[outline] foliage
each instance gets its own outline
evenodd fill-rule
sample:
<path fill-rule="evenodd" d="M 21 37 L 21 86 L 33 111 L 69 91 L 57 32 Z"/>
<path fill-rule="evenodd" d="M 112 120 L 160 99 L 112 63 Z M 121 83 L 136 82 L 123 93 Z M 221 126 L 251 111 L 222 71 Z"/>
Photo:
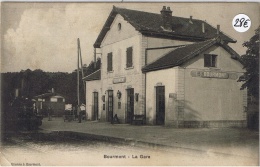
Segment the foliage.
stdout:
<path fill-rule="evenodd" d="M 71 73 L 57 72 L 56 73 L 52 72 L 45 72 L 41 70 L 36 70 L 32 71 L 28 69 L 20 72 L 9 73 L 11 72 L 1 74 L 1 82 L 2 90 L 1 95 L 3 105 L 6 105 L 15 98 L 15 90 L 17 89 L 21 90 L 19 92 L 20 96 L 23 96 L 31 99 L 35 96 L 49 92 L 50 92 L 53 87 L 56 93 L 65 97 L 67 103 L 73 104 L 77 104 L 77 75 L 76 71 Z M 80 81 L 80 99 L 81 103 L 85 103 L 85 98 L 82 79 Z M 81 78 L 81 72 L 80 75 Z"/>
<path fill-rule="evenodd" d="M 90 74 L 99 69 L 100 69 L 101 65 L 101 59 L 99 58 L 97 58 L 96 64 L 92 61 L 87 68 L 86 73 L 85 72 L 86 76 Z"/>
<path fill-rule="evenodd" d="M 65 97 L 66 103 L 70 104 L 77 105 L 77 70 L 75 70 L 71 73 L 59 72 L 45 72 L 39 69 L 32 71 L 30 69 L 24 70 L 19 72 L 9 73 L 11 72 L 5 73 L 1 73 L 1 83 L 2 89 L 1 95 L 2 101 L 1 101 L 3 105 L 6 105 L 15 98 L 15 90 L 18 89 L 20 90 L 19 95 L 29 98 L 49 92 L 54 88 L 55 93 L 59 94 L 64 97 Z M 86 67 L 85 65 L 83 68 L 83 75 L 86 76 L 101 68 L 101 58 L 97 58 L 96 66 L 93 61 Z M 85 103 L 85 95 L 83 82 L 81 79 L 79 83 L 80 91 L 80 103 Z M 82 78 L 81 68 L 79 74 L 79 78 Z"/>
<path fill-rule="evenodd" d="M 255 30 L 255 34 L 250 40 L 243 43 L 243 46 L 248 48 L 247 49 L 246 54 L 245 54 L 241 56 L 241 60 L 243 64 L 246 71 L 239 79 L 238 81 L 244 81 L 243 85 L 242 85 L 241 89 L 243 89 L 247 88 L 248 90 L 249 95 L 251 95 L 257 99 L 258 99 L 259 95 L 259 38 L 260 26 Z"/>

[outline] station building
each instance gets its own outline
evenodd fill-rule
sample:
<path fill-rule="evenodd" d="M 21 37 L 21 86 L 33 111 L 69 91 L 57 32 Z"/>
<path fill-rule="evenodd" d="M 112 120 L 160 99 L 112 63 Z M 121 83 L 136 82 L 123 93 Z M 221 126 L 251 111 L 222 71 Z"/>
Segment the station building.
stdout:
<path fill-rule="evenodd" d="M 101 55 L 101 67 L 91 74 L 83 78 L 86 82 L 86 108 L 89 119 L 94 120 L 106 121 L 110 122 L 116 113 L 121 123 L 127 123 L 132 124 L 135 120 L 136 116 L 144 116 L 144 124 L 155 125 L 166 125 L 178 127 L 209 127 L 246 126 L 246 115 L 245 111 L 246 103 L 246 91 L 240 90 L 241 83 L 237 82 L 238 77 L 243 74 L 244 71 L 239 60 L 239 55 L 227 44 L 237 42 L 227 35 L 220 31 L 220 27 L 215 28 L 206 22 L 192 18 L 184 18 L 173 16 L 170 7 L 163 7 L 159 14 L 114 7 L 113 8 L 93 46 Z"/>

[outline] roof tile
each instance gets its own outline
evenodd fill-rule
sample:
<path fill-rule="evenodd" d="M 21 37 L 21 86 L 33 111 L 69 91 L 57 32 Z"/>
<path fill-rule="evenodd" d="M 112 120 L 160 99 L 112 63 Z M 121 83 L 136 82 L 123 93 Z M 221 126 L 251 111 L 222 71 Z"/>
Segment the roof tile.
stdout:
<path fill-rule="evenodd" d="M 162 26 L 163 24 L 163 20 L 161 14 L 150 13 L 146 12 L 114 7 L 110 14 L 93 47 L 100 47 L 100 45 L 105 36 L 108 31 L 105 27 L 110 27 L 114 19 L 115 15 L 119 14 L 134 27 L 140 32 L 145 35 L 156 36 L 160 36 L 165 38 L 182 39 L 193 41 L 202 41 L 214 38 L 217 36 L 217 29 L 212 26 L 206 22 L 201 20 L 193 19 L 191 24 L 190 18 L 184 18 L 180 17 L 172 16 L 171 21 L 172 31 L 167 31 L 163 30 Z M 237 42 L 228 36 L 221 32 L 220 31 L 220 35 L 223 40 L 229 42 Z M 204 22 L 205 32 L 202 32 L 202 24 Z"/>
<path fill-rule="evenodd" d="M 216 39 L 212 39 L 206 41 L 194 43 L 195 44 L 191 44 L 184 46 L 182 46 L 171 51 L 167 53 L 162 57 L 155 61 L 149 64 L 142 69 L 143 72 L 145 72 L 163 69 L 178 66 L 197 55 L 197 54 L 206 49 L 217 43 Z"/>
<path fill-rule="evenodd" d="M 88 81 L 96 80 L 100 80 L 101 78 L 101 70 L 100 69 L 87 76 L 83 78 L 83 80 Z"/>

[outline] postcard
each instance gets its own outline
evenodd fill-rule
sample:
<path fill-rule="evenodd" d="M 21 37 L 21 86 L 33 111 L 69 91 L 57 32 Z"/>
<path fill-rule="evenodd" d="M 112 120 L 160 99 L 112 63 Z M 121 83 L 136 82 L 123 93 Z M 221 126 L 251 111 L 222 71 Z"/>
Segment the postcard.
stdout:
<path fill-rule="evenodd" d="M 1 2 L 1 151 L 1 165 L 6 166 L 230 166 L 259 166 L 259 32 L 260 28 L 259 13 L 259 3 L 218 2 L 127 2 Z"/>

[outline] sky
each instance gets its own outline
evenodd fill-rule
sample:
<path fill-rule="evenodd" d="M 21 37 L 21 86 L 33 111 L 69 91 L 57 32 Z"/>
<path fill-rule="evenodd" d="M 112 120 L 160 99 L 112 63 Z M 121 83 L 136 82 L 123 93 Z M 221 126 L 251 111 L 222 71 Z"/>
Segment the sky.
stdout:
<path fill-rule="evenodd" d="M 194 19 L 206 20 L 210 24 L 216 27 L 219 23 L 221 31 L 229 36 L 237 40 L 237 44 L 230 44 L 231 47 L 241 55 L 245 53 L 246 48 L 242 47 L 242 43 L 248 40 L 254 35 L 254 31 L 260 24 L 260 7 L 258 3 L 173 3 L 169 2 L 165 3 L 97 3 L 84 2 L 78 3 L 48 3 L 30 2 L 17 3 L 3 2 L 1 5 L 1 60 L 1 72 L 17 72 L 28 69 L 34 70 L 39 69 L 50 72 L 71 72 L 77 68 L 77 38 L 80 38 L 81 49 L 83 64 L 89 64 L 93 59 L 93 45 L 112 9 L 114 5 L 119 7 L 155 13 L 159 13 L 163 6 L 169 6 L 173 12 L 173 16 L 185 17 L 188 18 L 192 15 Z M 251 20 L 251 26 L 249 30 L 243 33 L 235 31 L 232 25 L 233 17 L 240 13 L 243 13 L 249 16 Z"/>

